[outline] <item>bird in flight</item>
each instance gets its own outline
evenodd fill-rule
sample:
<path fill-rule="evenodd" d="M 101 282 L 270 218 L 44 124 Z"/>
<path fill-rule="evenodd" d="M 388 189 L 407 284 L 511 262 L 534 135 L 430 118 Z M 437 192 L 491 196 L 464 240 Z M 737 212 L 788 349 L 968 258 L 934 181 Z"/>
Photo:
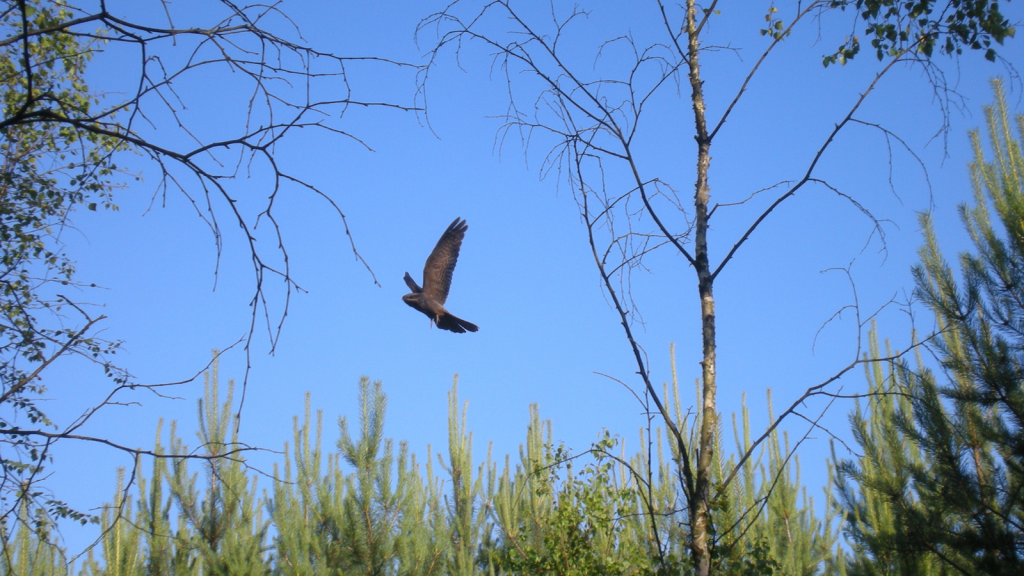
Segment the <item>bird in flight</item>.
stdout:
<path fill-rule="evenodd" d="M 444 308 L 451 284 L 460 249 L 468 224 L 460 218 L 456 218 L 444 232 L 426 261 L 423 273 L 423 287 L 419 287 L 407 271 L 403 279 L 413 292 L 403 296 L 402 300 L 411 307 L 423 313 L 439 328 L 457 333 L 478 332 L 478 327 L 474 324 L 454 316 Z"/>

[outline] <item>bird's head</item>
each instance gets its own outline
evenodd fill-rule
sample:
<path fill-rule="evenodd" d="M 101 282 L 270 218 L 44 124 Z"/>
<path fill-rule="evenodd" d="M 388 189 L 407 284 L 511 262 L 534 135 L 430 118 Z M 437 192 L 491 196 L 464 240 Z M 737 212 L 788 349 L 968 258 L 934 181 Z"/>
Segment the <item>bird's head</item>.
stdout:
<path fill-rule="evenodd" d="M 403 296 L 402 297 L 403 302 L 412 307 L 418 310 L 421 308 L 421 294 L 415 293 L 410 293 Z"/>

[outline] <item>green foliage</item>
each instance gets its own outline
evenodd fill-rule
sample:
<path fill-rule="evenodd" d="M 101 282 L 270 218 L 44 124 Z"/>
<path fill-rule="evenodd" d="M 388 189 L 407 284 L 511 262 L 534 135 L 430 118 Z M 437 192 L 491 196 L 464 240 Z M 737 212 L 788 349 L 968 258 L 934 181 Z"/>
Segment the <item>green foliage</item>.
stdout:
<path fill-rule="evenodd" d="M 452 390 L 448 393 L 449 405 L 448 413 L 449 435 L 449 460 L 447 465 L 438 457 L 440 463 L 451 479 L 451 498 L 448 508 L 448 530 L 452 547 L 446 573 L 462 576 L 471 576 L 478 573 L 486 561 L 486 552 L 480 549 L 480 542 L 489 531 L 486 517 L 488 508 L 479 504 L 483 494 L 484 475 L 487 476 L 488 495 L 493 492 L 495 472 L 488 453 L 488 459 L 479 466 L 475 478 L 472 473 L 472 434 L 466 431 L 468 401 L 460 413 L 458 409 L 457 375 Z"/>
<path fill-rule="evenodd" d="M 593 460 L 583 462 L 581 472 L 574 472 L 578 458 L 550 442 L 550 423 L 546 429 L 533 408 L 525 449 L 514 472 L 507 463 L 493 504 L 501 539 L 495 563 L 499 573 L 619 574 L 684 573 L 691 569 L 686 538 L 686 513 L 675 470 L 680 457 L 674 450 L 664 452 L 662 431 L 656 430 L 650 440 L 641 430 L 641 445 L 650 447 L 628 458 L 614 451 L 621 444 L 607 435 L 590 449 Z M 713 462 L 713 480 L 717 494 L 712 506 L 713 572 L 739 575 L 832 573 L 836 568 L 836 536 L 832 513 L 822 520 L 815 516 L 813 501 L 800 491 L 798 467 L 776 433 L 770 434 L 761 455 L 747 461 L 724 490 L 725 473 L 735 467 L 735 459 Z M 739 454 L 751 449 L 749 422 L 745 409 L 742 428 L 734 426 Z M 673 382 L 673 393 L 662 396 L 673 399 L 677 421 L 687 423 L 681 416 L 677 382 Z M 688 437 L 701 426 L 699 420 L 681 430 Z"/>
<path fill-rule="evenodd" d="M 179 529 L 179 539 L 188 534 L 187 546 L 197 555 L 196 560 L 206 574 L 259 574 L 267 572 L 264 559 L 269 522 L 262 520 L 262 507 L 256 495 L 258 476 L 249 477 L 238 439 L 232 411 L 233 381 L 229 382 L 227 398 L 221 404 L 219 397 L 217 366 L 215 362 L 212 373 L 205 375 L 205 398 L 198 403 L 199 427 L 197 437 L 202 447 L 205 488 L 200 491 L 198 474 L 189 474 L 189 459 L 175 457 L 166 476 L 172 498 L 184 529 Z M 170 454 L 190 454 L 190 449 L 174 435 L 172 426 Z"/>
<path fill-rule="evenodd" d="M 769 9 L 765 16 L 766 28 L 760 30 L 761 36 L 769 36 L 776 41 L 784 39 L 791 32 L 785 26 L 783 21 L 777 17 L 778 10 L 773 4 Z"/>
<path fill-rule="evenodd" d="M 0 525 L 0 537 L 6 545 L 0 557 L 0 575 L 46 576 L 61 573 L 67 561 L 65 551 L 55 543 L 55 534 L 51 531 L 52 523 L 45 518 L 42 511 L 30 508 L 28 500 L 22 498 L 15 514 L 9 514 Z"/>
<path fill-rule="evenodd" d="M 906 525 L 904 510 L 921 508 L 912 491 L 913 471 L 929 468 L 930 456 L 901 432 L 911 425 L 903 420 L 913 413 L 909 394 L 917 385 L 912 382 L 917 376 L 893 363 L 870 362 L 864 365 L 869 386 L 867 410 L 858 400 L 855 412 L 850 417 L 854 438 L 863 454 L 856 460 L 839 460 L 833 455 L 836 465 L 835 486 L 838 499 L 836 505 L 844 515 L 843 531 L 852 547 L 845 560 L 847 574 L 861 576 L 888 574 L 921 575 L 945 573 L 937 556 L 928 553 L 927 544 L 921 545 L 913 528 Z M 869 350 L 864 359 L 882 358 L 874 325 L 869 335 Z M 884 357 L 895 358 L 895 352 L 887 347 Z"/>
<path fill-rule="evenodd" d="M 766 574 L 807 575 L 834 572 L 837 538 L 834 528 L 834 514 L 831 510 L 830 493 L 826 490 L 826 518 L 820 519 L 816 516 L 814 502 L 800 486 L 798 457 L 793 453 L 787 435 L 773 431 L 749 463 L 743 466 L 731 485 L 722 491 L 723 471 L 735 468 L 734 456 L 722 464 L 716 464 L 715 484 L 719 496 L 713 501 L 718 537 L 715 554 L 720 573 L 742 575 Z M 741 427 L 733 415 L 733 434 L 737 441 L 736 453 L 743 454 L 751 451 L 749 414 L 744 397 Z M 773 420 L 771 394 L 769 389 L 766 403 L 769 420 Z"/>
<path fill-rule="evenodd" d="M 271 523 L 262 519 L 262 503 L 257 494 L 257 474 L 249 477 L 243 450 L 235 435 L 228 432 L 234 421 L 231 413 L 233 382 L 229 382 L 227 398 L 221 403 L 216 361 L 211 374 L 207 372 L 204 398 L 198 402 L 200 450 L 192 450 L 177 437 L 175 424 L 171 424 L 168 451 L 160 443 L 162 425 L 158 426 L 155 453 L 163 457 L 154 458 L 153 477 L 147 480 L 139 470 L 136 478 L 140 496 L 134 508 L 123 490 L 120 478 L 114 502 L 106 507 L 101 515 L 102 536 L 99 560 L 90 551 L 81 573 L 90 576 L 133 576 L 145 574 L 232 574 L 255 575 L 270 573 L 267 540 Z M 204 475 L 189 473 L 189 462 L 197 459 L 203 462 Z"/>
<path fill-rule="evenodd" d="M 1005 39 L 1014 36 L 1015 30 L 999 10 L 998 2 L 987 0 L 829 0 L 829 7 L 843 9 L 851 7 L 865 23 L 864 33 L 879 60 L 902 55 L 908 49 L 926 58 L 931 57 L 937 47 L 944 55 L 962 54 L 965 48 L 972 50 L 984 50 L 986 60 L 995 61 L 997 54 L 992 42 L 1002 45 Z M 824 56 L 824 66 L 837 63 L 844 64 L 860 52 L 861 42 L 858 36 L 849 37 L 833 54 Z"/>
<path fill-rule="evenodd" d="M 1011 121 L 1000 83 L 995 81 L 995 105 L 984 110 L 994 159 L 988 162 L 978 132 L 970 134 L 976 156 L 970 167 L 974 188 L 974 205 L 960 207 L 960 215 L 974 243 L 974 252 L 959 255 L 962 280 L 959 284 L 940 252 L 930 217 L 921 216 L 925 237 L 920 264 L 914 268 L 918 296 L 935 314 L 941 330 L 932 345 L 949 382 L 945 385 L 919 362 L 917 372 L 901 364 L 888 376 L 893 388 L 905 398 L 877 402 L 868 426 L 860 415 L 854 415 L 855 435 L 866 452 L 860 463 L 842 462 L 840 477 L 858 486 L 839 484 L 852 536 L 862 549 L 851 562 L 860 573 L 929 574 L 1018 574 L 1024 571 L 1024 416 L 1024 330 L 1024 114 Z M 873 566 L 888 566 L 886 571 L 873 571 Z"/>
<path fill-rule="evenodd" d="M 119 469 L 116 489 L 113 502 L 102 510 L 100 521 L 103 531 L 101 539 L 101 550 L 106 563 L 105 567 L 101 568 L 90 551 L 82 570 L 82 575 L 105 574 L 112 576 L 130 576 L 143 573 L 145 565 L 144 551 L 141 546 L 142 532 L 132 527 L 130 523 L 121 520 L 132 517 L 132 507 L 124 492 L 124 469 Z"/>
<path fill-rule="evenodd" d="M 649 574 L 657 567 L 657 554 L 642 537 L 646 531 L 637 529 L 634 519 L 644 519 L 639 507 L 635 481 L 618 482 L 613 461 L 606 457 L 616 446 L 616 441 L 607 435 L 593 447 L 594 461 L 586 463 L 578 474 L 573 472 L 574 460 L 564 446 L 553 448 L 549 441 L 542 445 L 540 453 L 527 452 L 523 467 L 518 468 L 513 479 L 507 466 L 499 490 L 499 523 L 503 544 L 494 555 L 495 564 L 503 573 L 524 574 L 593 575 L 600 574 Z M 530 445 L 536 449 L 541 438 L 539 418 L 534 410 L 531 414 Z M 529 502 L 529 509 L 517 505 L 517 500 Z M 529 489 L 531 494 L 520 494 Z"/>
<path fill-rule="evenodd" d="M 500 472 L 489 455 L 474 466 L 466 403 L 460 406 L 456 381 L 448 395 L 449 449 L 446 457 L 436 456 L 444 475 L 435 475 L 431 450 L 421 466 L 402 443 L 396 454 L 384 431 L 386 398 L 380 382 L 360 379 L 358 435 L 353 435 L 348 419 L 340 419 L 337 452 L 322 452 L 322 414 L 311 415 L 308 395 L 304 419 L 294 418 L 294 443 L 285 446 L 283 464 L 274 467 L 273 487 L 260 496 L 234 436 L 229 436 L 231 392 L 220 402 L 216 363 L 199 406 L 201 450 L 189 451 L 171 424 L 169 448 L 163 448 L 159 426 L 151 476 L 136 472 L 137 500 L 131 500 L 120 478 L 112 503 L 101 512 L 101 545 L 84 560 L 82 576 L 249 574 L 410 576 L 536 574 L 587 575 L 676 574 L 690 569 L 677 483 L 660 430 L 647 442 L 647 431 L 641 431 L 642 450 L 628 458 L 622 441 L 607 434 L 579 456 L 552 442 L 550 421 L 542 421 L 536 406 L 531 407 L 526 439 L 515 465 L 508 456 Z M 829 522 L 814 521 L 812 502 L 798 503 L 798 484 L 776 441 L 767 467 L 752 461 L 717 504 L 716 574 L 819 574 L 831 565 Z M 15 558 L 46 552 L 47 574 L 65 572 L 60 550 L 38 540 L 32 530 L 23 529 L 24 542 L 13 548 Z M 203 464 L 203 475 L 189 473 L 188 464 L 197 457 Z"/>
<path fill-rule="evenodd" d="M 337 444 L 343 458 L 354 470 L 354 474 L 345 477 L 342 486 L 341 516 L 329 516 L 322 529 L 331 534 L 338 547 L 336 557 L 339 565 L 347 568 L 346 572 L 374 575 L 385 574 L 397 555 L 396 534 L 403 496 L 400 486 L 396 486 L 392 477 L 394 468 L 393 441 L 383 438 L 383 430 L 386 402 L 380 380 L 371 385 L 367 377 L 360 379 L 360 436 L 357 441 L 351 438 L 345 417 L 339 420 L 341 436 Z M 405 446 L 399 460 L 406 461 Z"/>
<path fill-rule="evenodd" d="M 425 576 L 444 573 L 449 541 L 441 499 L 441 486 L 433 475 L 428 456 L 425 478 L 420 476 L 415 458 L 410 458 L 405 444 L 400 445 L 397 462 L 393 455 L 393 441 L 382 436 L 387 399 L 380 384 L 364 377 L 360 381 L 360 436 L 352 439 L 346 418 L 340 420 L 339 452 L 328 455 L 325 469 L 321 449 L 322 413 L 317 413 L 314 441 L 310 440 L 311 423 L 308 396 L 306 414 L 302 424 L 294 420 L 294 463 L 287 458 L 281 471 L 275 466 L 274 490 L 266 505 L 276 529 L 271 571 L 282 574 L 394 574 L 396 564 L 401 566 L 401 574 Z M 343 460 L 354 471 L 347 475 L 340 464 Z"/>

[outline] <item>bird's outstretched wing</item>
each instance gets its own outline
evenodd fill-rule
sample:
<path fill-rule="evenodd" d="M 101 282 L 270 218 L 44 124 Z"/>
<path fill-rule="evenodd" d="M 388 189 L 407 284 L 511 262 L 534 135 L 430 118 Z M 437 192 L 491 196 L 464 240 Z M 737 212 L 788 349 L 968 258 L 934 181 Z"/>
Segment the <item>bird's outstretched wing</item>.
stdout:
<path fill-rule="evenodd" d="M 422 291 L 425 295 L 442 305 L 446 302 L 462 242 L 468 227 L 466 221 L 460 218 L 456 218 L 443 234 L 425 263 L 423 278 L 424 285 Z"/>
<path fill-rule="evenodd" d="M 404 281 L 413 293 L 420 293 L 423 291 L 418 284 L 417 284 L 407 271 L 404 277 Z"/>

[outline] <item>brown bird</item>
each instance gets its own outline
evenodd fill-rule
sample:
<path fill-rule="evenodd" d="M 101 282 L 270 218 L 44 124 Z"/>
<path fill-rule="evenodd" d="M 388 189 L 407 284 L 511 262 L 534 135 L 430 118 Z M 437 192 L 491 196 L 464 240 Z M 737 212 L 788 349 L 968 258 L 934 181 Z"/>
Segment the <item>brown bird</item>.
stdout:
<path fill-rule="evenodd" d="M 402 296 L 403 301 L 411 307 L 425 314 L 439 328 L 457 333 L 478 332 L 478 327 L 474 324 L 454 316 L 444 308 L 451 284 L 461 245 L 468 226 L 465 220 L 457 217 L 442 235 L 425 263 L 423 274 L 423 288 L 419 287 L 407 271 L 403 279 L 413 292 Z"/>

